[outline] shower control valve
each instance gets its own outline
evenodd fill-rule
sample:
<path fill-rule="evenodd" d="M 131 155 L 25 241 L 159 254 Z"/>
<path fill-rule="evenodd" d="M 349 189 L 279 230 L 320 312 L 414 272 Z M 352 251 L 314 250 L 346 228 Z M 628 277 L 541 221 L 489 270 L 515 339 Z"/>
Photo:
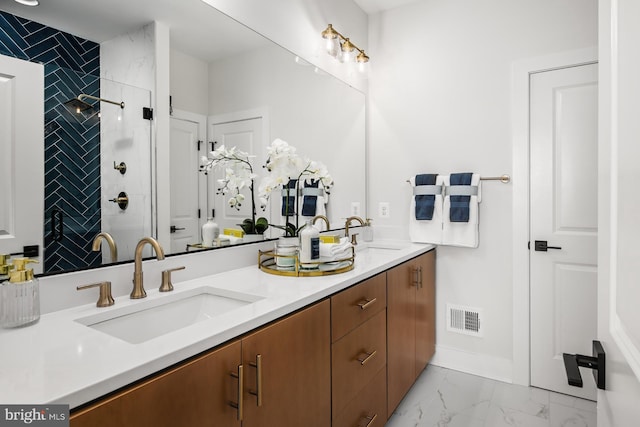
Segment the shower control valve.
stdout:
<path fill-rule="evenodd" d="M 126 173 L 127 169 L 126 163 L 125 162 L 121 162 L 117 165 L 115 161 L 114 162 L 114 169 L 117 170 L 123 175 Z"/>

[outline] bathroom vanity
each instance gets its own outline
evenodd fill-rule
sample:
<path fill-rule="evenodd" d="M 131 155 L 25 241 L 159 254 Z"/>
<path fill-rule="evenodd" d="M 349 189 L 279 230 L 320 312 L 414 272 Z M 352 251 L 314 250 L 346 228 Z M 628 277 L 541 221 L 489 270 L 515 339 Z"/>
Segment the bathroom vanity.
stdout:
<path fill-rule="evenodd" d="M 182 282 L 174 281 L 174 292 L 161 293 L 147 287 L 148 298 L 133 301 L 127 296 L 117 297 L 113 307 L 99 308 L 93 303 L 44 314 L 38 324 L 23 329 L 0 331 L 1 342 L 20 351 L 0 353 L 0 401 L 11 403 L 68 403 L 72 412 L 71 426 L 156 425 L 201 425 L 203 419 L 215 421 L 215 425 L 303 425 L 307 426 L 382 425 L 397 404 L 386 396 L 403 396 L 430 358 L 434 348 L 434 246 L 405 243 L 398 245 L 359 245 L 354 270 L 338 275 L 319 277 L 284 277 L 263 273 L 255 265 Z M 195 308 L 173 314 L 169 310 L 145 319 L 143 314 L 183 300 L 204 301 L 221 297 L 235 299 L 237 304 L 221 312 L 174 329 L 159 324 L 164 319 L 179 321 Z M 122 320 L 126 328 L 116 326 Z"/>

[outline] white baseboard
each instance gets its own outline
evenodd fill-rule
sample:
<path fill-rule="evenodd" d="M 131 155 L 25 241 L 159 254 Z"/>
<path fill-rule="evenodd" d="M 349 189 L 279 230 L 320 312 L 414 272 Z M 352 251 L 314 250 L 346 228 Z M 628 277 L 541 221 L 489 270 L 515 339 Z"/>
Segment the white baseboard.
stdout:
<path fill-rule="evenodd" d="M 467 351 L 440 345 L 437 344 L 435 354 L 430 362 L 430 364 L 471 374 L 508 383 L 512 383 L 513 363 L 510 359 L 506 359 Z"/>

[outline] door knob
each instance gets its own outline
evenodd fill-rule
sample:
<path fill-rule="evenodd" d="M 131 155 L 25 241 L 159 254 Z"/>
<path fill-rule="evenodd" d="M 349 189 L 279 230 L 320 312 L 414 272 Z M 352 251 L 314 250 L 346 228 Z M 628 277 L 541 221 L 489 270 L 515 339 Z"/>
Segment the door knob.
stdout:
<path fill-rule="evenodd" d="M 175 233 L 177 231 L 181 230 L 185 230 L 185 228 L 183 228 L 177 227 L 173 225 L 171 226 L 170 227 L 170 233 Z"/>
<path fill-rule="evenodd" d="M 545 251 L 545 252 L 549 249 L 554 249 L 558 250 L 562 249 L 561 247 L 557 246 L 548 246 L 548 245 L 547 241 L 536 240 L 534 243 L 534 247 L 535 251 Z"/>

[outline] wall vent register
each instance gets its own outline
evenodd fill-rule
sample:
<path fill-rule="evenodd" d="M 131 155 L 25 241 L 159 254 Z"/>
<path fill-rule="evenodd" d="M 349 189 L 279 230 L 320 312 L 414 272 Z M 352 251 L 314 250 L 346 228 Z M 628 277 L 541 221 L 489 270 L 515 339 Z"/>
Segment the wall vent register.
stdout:
<path fill-rule="evenodd" d="M 447 331 L 480 337 L 482 337 L 483 333 L 481 327 L 482 311 L 481 309 L 451 304 L 447 304 Z"/>

